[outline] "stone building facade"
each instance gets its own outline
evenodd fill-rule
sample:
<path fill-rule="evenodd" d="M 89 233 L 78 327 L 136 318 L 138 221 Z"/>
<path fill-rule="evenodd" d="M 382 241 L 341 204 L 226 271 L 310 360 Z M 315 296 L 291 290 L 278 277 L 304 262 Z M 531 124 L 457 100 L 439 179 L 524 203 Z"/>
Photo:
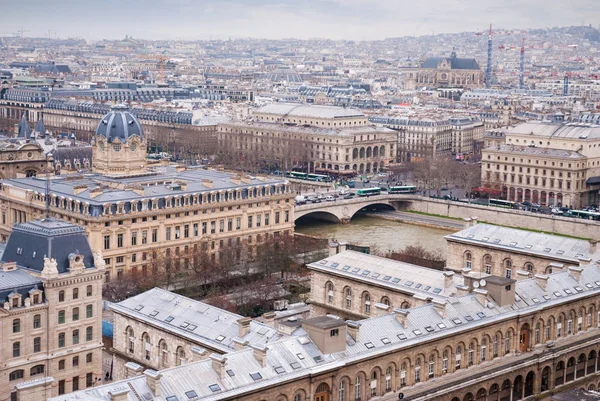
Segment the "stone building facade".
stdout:
<path fill-rule="evenodd" d="M 406 89 L 413 90 L 422 87 L 436 88 L 443 87 L 460 87 L 471 88 L 484 86 L 484 74 L 476 60 L 469 58 L 458 58 L 454 50 L 449 57 L 433 57 L 426 59 L 416 72 L 409 72 L 405 84 Z"/>
<path fill-rule="evenodd" d="M 464 269 L 474 272 L 502 276 L 519 280 L 532 277 L 536 274 L 547 274 L 564 270 L 570 265 L 577 265 L 598 259 L 600 255 L 600 251 L 597 246 L 597 241 L 589 241 L 549 234 L 532 232 L 505 227 L 486 224 L 475 224 L 467 229 L 446 236 L 447 246 L 447 269 L 458 272 Z"/>
<path fill-rule="evenodd" d="M 547 206 L 568 206 L 575 209 L 592 204 L 598 204 L 600 198 L 598 194 L 600 187 L 600 125 L 556 122 L 527 122 L 504 130 L 504 142 L 491 141 L 491 145 L 482 151 L 482 182 L 488 186 L 500 190 L 502 199 L 520 202 L 526 201 Z"/>
<path fill-rule="evenodd" d="M 0 400 L 15 400 L 44 401 L 51 397 L 94 386 L 103 380 L 101 340 L 102 289 L 104 266 L 100 252 L 92 254 L 83 229 L 73 224 L 53 219 L 43 219 L 16 225 L 2 255 L 0 285 L 0 300 L 4 306 L 0 315 L 0 338 L 3 342 L 0 371 Z"/>
<path fill-rule="evenodd" d="M 464 273 L 455 295 L 432 297 L 421 305 L 407 309 L 398 308 L 383 315 L 355 321 L 344 321 L 331 316 L 280 325 L 279 330 L 292 333 L 264 346 L 249 346 L 224 355 L 213 354 L 209 359 L 159 371 L 149 370 L 118 384 L 104 386 L 102 400 L 112 399 L 107 394 L 129 394 L 132 388 L 148 395 L 147 400 L 191 397 L 200 400 L 240 400 L 259 401 L 272 400 L 315 401 L 392 400 L 403 398 L 418 400 L 471 401 L 477 399 L 516 400 L 558 392 L 575 387 L 595 388 L 600 364 L 598 343 L 599 323 L 600 268 L 596 263 L 585 265 L 517 281 L 504 277 Z M 365 270 L 371 274 L 369 263 L 363 263 L 355 274 L 362 277 Z M 343 266 L 334 266 L 334 259 L 327 258 L 321 263 L 339 271 Z M 51 401 L 65 401 L 59 397 Z"/>
<path fill-rule="evenodd" d="M 49 207 L 51 215 L 84 226 L 91 245 L 95 249 L 102 249 L 107 267 L 107 279 L 120 276 L 123 271 L 139 272 L 147 275 L 156 265 L 152 260 L 164 260 L 164 264 L 178 269 L 191 263 L 203 252 L 215 261 L 233 243 L 259 244 L 269 236 L 290 234 L 293 230 L 293 194 L 288 181 L 258 177 L 240 176 L 194 167 L 163 166 L 147 167 L 140 153 L 146 144 L 143 132 L 139 130 L 135 116 L 117 108 L 101 120 L 93 148 L 93 160 L 100 160 L 100 169 L 108 174 L 95 173 L 85 175 L 75 174 L 50 177 Z M 0 186 L 0 234 L 7 238 L 13 225 L 43 216 L 46 208 L 46 177 L 31 177 L 1 181 Z M 127 125 L 127 131 L 122 124 L 105 131 L 102 123 L 116 116 Z M 120 162 L 125 151 L 131 153 L 126 164 Z"/>

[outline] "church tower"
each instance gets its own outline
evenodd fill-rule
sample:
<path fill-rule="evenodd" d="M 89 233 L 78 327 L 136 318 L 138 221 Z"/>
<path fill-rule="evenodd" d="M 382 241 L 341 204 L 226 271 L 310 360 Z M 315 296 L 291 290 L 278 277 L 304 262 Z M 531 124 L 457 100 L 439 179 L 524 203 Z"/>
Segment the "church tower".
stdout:
<path fill-rule="evenodd" d="M 92 151 L 93 171 L 111 176 L 129 176 L 145 173 L 146 163 L 147 143 L 141 126 L 137 118 L 130 112 L 128 107 L 124 105 L 116 105 L 99 123 L 92 144 Z"/>

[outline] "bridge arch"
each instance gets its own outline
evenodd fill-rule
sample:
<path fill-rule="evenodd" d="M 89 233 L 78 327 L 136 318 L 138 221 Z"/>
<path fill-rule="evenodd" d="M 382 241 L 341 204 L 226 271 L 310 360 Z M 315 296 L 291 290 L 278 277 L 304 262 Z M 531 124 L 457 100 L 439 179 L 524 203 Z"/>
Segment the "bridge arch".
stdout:
<path fill-rule="evenodd" d="M 311 218 L 330 222 L 337 223 L 342 223 L 341 217 L 332 212 L 326 211 L 321 211 L 317 210 L 315 211 L 309 212 L 295 218 L 296 222 L 302 222 L 303 219 L 306 220 Z"/>
<path fill-rule="evenodd" d="M 396 199 L 397 195 L 388 196 L 384 195 L 380 196 L 376 196 L 355 198 L 351 200 L 338 200 L 334 202 L 325 202 L 296 206 L 294 213 L 295 222 L 299 222 L 304 217 L 314 218 L 337 223 L 348 223 L 357 213 L 362 211 L 373 212 L 388 210 L 400 210 L 402 202 L 409 202 L 413 199 Z"/>

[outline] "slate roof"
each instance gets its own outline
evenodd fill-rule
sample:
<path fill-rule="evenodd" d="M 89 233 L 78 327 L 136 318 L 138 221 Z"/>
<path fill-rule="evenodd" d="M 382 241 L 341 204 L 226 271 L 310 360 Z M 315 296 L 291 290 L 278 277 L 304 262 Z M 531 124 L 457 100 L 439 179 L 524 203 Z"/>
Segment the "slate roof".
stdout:
<path fill-rule="evenodd" d="M 299 104 L 293 103 L 271 103 L 257 110 L 256 113 L 274 114 L 289 117 L 327 118 L 332 119 L 340 118 L 361 117 L 365 116 L 363 112 L 355 109 L 332 106 Z"/>
<path fill-rule="evenodd" d="M 31 134 L 31 129 L 28 122 L 25 114 L 24 113 L 18 127 L 18 138 L 26 139 L 30 139 L 29 138 Z"/>
<path fill-rule="evenodd" d="M 247 348 L 224 355 L 226 374 L 221 379 L 213 368 L 211 360 L 204 360 L 160 371 L 160 396 L 155 396 L 148 386 L 144 375 L 52 398 L 48 401 L 100 400 L 110 401 L 109 392 L 119 389 L 135 389 L 127 394 L 127 401 L 139 401 L 138 394 L 146 401 L 164 401 L 175 395 L 179 401 L 191 399 L 186 393 L 194 390 L 198 400 L 209 401 L 243 397 L 248 391 L 259 391 L 263 388 L 285 381 L 308 377 L 327 371 L 335 371 L 341 366 L 356 363 L 399 350 L 412 348 L 426 341 L 458 334 L 466 335 L 480 327 L 505 319 L 517 318 L 522 313 L 528 313 L 600 294 L 600 269 L 594 264 L 583 267 L 580 283 L 568 271 L 549 274 L 545 290 L 538 285 L 535 278 L 521 280 L 515 283 L 515 302 L 501 308 L 489 297 L 485 306 L 472 294 L 452 298 L 445 303 L 445 317 L 436 311 L 432 303 L 409 309 L 405 327 L 400 324 L 394 313 L 359 321 L 360 325 L 358 342 L 347 334 L 345 351 L 331 354 L 322 354 L 302 328 L 298 328 L 293 334 L 267 345 L 267 364 L 263 368 L 254 356 L 254 350 Z M 569 337 L 557 341 L 571 341 Z"/>
<path fill-rule="evenodd" d="M 512 134 L 523 135 L 530 135 L 541 136 L 551 138 L 559 138 L 580 139 L 584 140 L 588 139 L 593 140 L 600 138 L 600 125 L 585 123 L 580 123 L 576 122 L 570 123 L 555 123 L 535 121 L 530 121 L 508 128 L 506 132 L 507 136 Z"/>
<path fill-rule="evenodd" d="M 112 108 L 112 110 L 102 118 L 98 124 L 96 131 L 96 135 L 100 135 L 106 137 L 110 143 L 111 142 L 118 137 L 123 143 L 131 136 L 137 136 L 141 138 L 143 134 L 142 128 L 137 118 L 130 112 L 128 107 L 123 105 L 117 105 Z"/>
<path fill-rule="evenodd" d="M 442 57 L 432 57 L 425 60 L 420 68 L 427 69 L 437 69 L 439 64 L 444 60 L 447 60 L 452 70 L 480 70 L 480 67 L 476 59 L 470 58 L 443 57 Z"/>
<path fill-rule="evenodd" d="M 40 220 L 36 220 L 14 225 L 1 259 L 2 262 L 16 261 L 18 266 L 39 272 L 43 270 L 45 257 L 56 259 L 59 274 L 68 271 L 70 254 L 77 253 L 83 256 L 86 267 L 94 266 L 93 254 L 83 228 L 72 223 L 52 218 Z"/>
<path fill-rule="evenodd" d="M 237 321 L 244 317 L 221 309 L 159 288 L 155 288 L 118 303 L 110 306 L 117 313 L 129 316 L 135 319 L 158 327 L 163 330 L 187 338 L 191 341 L 224 352 L 230 352 L 234 350 L 233 339 L 239 336 L 239 325 Z M 282 335 L 273 328 L 262 323 L 253 320 L 250 324 L 249 332 L 242 339 L 256 345 L 264 345 L 280 339 Z"/>
<path fill-rule="evenodd" d="M 600 258 L 600 248 L 592 254 L 589 241 L 544 233 L 534 232 L 506 227 L 480 223 L 444 237 L 449 241 L 456 241 L 464 243 L 470 243 L 488 248 L 502 249 L 509 252 L 529 254 L 544 258 L 562 260 L 576 264 L 580 263 L 578 257 L 595 259 Z"/>

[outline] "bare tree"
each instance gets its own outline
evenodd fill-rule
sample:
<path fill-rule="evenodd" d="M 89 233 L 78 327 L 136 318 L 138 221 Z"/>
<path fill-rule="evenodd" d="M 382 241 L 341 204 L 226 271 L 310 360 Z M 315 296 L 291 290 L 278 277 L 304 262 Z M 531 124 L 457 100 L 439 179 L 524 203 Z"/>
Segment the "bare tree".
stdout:
<path fill-rule="evenodd" d="M 465 189 L 469 203 L 471 202 L 472 192 L 473 189 L 481 185 L 481 164 L 474 164 L 460 163 L 458 169 L 456 169 L 456 179 L 455 181 L 460 188 Z"/>

